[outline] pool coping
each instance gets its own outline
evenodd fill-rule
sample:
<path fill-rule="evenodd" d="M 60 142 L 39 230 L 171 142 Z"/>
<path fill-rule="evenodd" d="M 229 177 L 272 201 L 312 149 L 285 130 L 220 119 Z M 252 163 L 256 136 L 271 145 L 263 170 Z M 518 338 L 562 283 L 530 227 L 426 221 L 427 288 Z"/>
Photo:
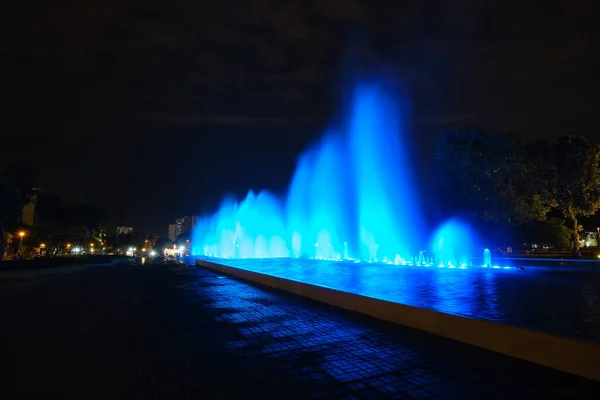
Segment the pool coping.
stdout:
<path fill-rule="evenodd" d="M 379 319 L 427 332 L 541 365 L 594 380 L 600 381 L 600 345 L 551 335 L 488 321 L 469 318 L 350 293 L 335 289 L 301 282 L 225 265 L 197 258 L 196 265 L 266 286 L 278 289 L 344 309 L 367 315 Z"/>

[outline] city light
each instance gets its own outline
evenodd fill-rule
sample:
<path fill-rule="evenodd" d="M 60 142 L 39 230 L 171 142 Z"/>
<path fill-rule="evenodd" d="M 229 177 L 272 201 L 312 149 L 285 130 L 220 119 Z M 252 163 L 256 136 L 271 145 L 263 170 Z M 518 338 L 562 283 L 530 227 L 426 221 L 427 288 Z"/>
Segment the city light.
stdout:
<path fill-rule="evenodd" d="M 25 231 L 19 231 L 18 234 L 20 237 L 21 238 L 22 238 L 26 235 Z"/>

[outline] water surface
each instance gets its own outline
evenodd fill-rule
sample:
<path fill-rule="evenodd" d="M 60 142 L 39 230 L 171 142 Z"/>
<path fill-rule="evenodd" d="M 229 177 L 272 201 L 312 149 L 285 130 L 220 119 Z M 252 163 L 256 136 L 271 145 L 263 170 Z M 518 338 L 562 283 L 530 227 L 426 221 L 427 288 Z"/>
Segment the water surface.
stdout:
<path fill-rule="evenodd" d="M 219 263 L 270 275 L 385 300 L 472 318 L 482 319 L 582 340 L 600 342 L 600 271 L 599 267 L 526 268 L 524 272 L 515 268 L 497 269 L 474 267 L 465 269 L 412 266 L 404 266 L 347 261 L 337 262 L 286 258 L 282 259 L 218 259 Z"/>

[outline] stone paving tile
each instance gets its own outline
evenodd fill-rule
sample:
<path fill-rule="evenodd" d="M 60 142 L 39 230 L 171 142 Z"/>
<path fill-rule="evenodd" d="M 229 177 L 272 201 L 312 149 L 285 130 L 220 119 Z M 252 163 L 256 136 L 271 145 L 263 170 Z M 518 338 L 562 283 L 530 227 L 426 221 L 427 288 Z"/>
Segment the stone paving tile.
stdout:
<path fill-rule="evenodd" d="M 75 272 L 15 293 L 0 294 L 0 312 L 4 319 L 0 333 L 0 357 L 9 368 L 3 376 L 0 394 L 3 398 L 132 399 L 312 399 L 326 398 L 367 399 L 371 398 L 442 399 L 600 398 L 600 384 L 413 330 L 391 325 L 283 293 L 255 286 L 205 270 L 171 265 L 138 266 L 124 265 Z"/>

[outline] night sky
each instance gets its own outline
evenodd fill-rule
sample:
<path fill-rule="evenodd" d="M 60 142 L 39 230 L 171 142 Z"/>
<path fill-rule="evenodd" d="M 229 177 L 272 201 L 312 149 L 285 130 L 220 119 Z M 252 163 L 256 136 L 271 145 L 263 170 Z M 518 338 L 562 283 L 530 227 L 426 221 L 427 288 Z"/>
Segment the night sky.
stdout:
<path fill-rule="evenodd" d="M 491 132 L 512 132 L 527 140 L 577 132 L 600 140 L 599 120 L 600 66 L 596 44 L 600 42 L 592 0 L 521 1 L 265 0 L 175 1 L 124 0 L 19 1 L 4 10 L 1 71 L 3 106 L 0 121 L 0 157 L 4 160 L 30 160 L 40 171 L 39 187 L 58 194 L 67 203 L 74 203 L 83 187 L 86 202 L 106 208 L 112 214 L 123 211 L 128 222 L 141 232 L 166 235 L 170 220 L 214 207 L 225 192 L 241 195 L 249 188 L 285 189 L 297 156 L 307 144 L 318 137 L 336 113 L 344 80 L 355 68 L 376 67 L 395 72 L 404 83 L 411 98 L 415 150 L 425 161 L 439 132 L 468 125 L 480 126 Z"/>

